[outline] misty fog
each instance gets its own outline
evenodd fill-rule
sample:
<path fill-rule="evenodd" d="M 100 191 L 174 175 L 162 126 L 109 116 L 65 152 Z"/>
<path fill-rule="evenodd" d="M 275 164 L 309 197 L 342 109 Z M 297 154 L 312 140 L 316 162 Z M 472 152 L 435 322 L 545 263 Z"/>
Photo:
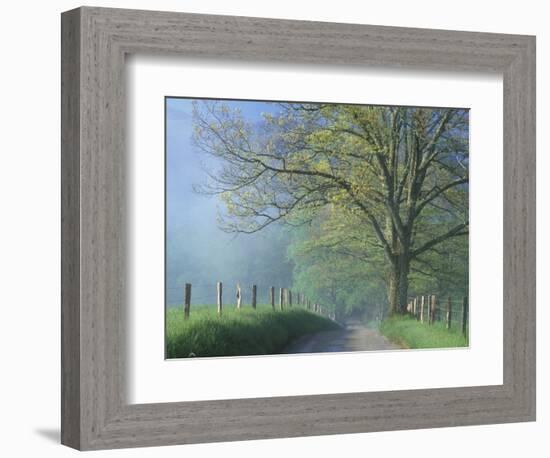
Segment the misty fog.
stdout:
<path fill-rule="evenodd" d="M 292 264 L 287 257 L 287 249 L 289 242 L 289 229 L 277 224 L 255 234 L 231 234 L 220 230 L 217 221 L 218 210 L 224 211 L 218 196 L 208 196 L 195 191 L 192 186 L 203 184 L 207 178 L 207 171 L 216 168 L 216 160 L 206 155 L 192 143 L 192 99 L 167 98 L 166 103 L 166 306 L 171 307 L 182 303 L 184 283 L 192 283 L 192 304 L 216 304 L 216 282 L 221 281 L 224 286 L 224 303 L 233 305 L 236 301 L 236 284 L 241 283 L 244 304 L 250 304 L 251 287 L 254 283 L 258 286 L 258 302 L 267 304 L 269 287 L 289 287 L 292 282 Z M 233 107 L 238 108 L 250 119 L 261 119 L 261 113 L 275 110 L 275 104 L 252 102 L 226 102 Z"/>
<path fill-rule="evenodd" d="M 251 304 L 252 285 L 257 285 L 258 303 L 268 303 L 269 287 L 293 289 L 339 316 L 360 315 L 369 320 L 406 306 L 409 297 L 430 294 L 453 296 L 460 302 L 468 292 L 468 213 L 469 115 L 466 109 L 381 106 L 190 99 L 166 98 L 166 306 L 182 305 L 186 282 L 192 285 L 191 303 L 195 306 L 216 304 L 216 282 L 223 282 L 223 304 L 236 304 L 236 287 L 240 284 L 244 307 Z M 391 169 L 384 154 L 371 152 L 380 149 L 393 153 Z M 421 158 L 429 158 L 419 162 L 408 158 Z"/>

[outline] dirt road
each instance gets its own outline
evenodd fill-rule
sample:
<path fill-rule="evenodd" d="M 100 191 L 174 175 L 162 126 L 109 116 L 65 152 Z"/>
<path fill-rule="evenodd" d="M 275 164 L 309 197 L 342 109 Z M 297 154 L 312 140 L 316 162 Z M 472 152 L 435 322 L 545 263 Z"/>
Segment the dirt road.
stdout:
<path fill-rule="evenodd" d="M 358 321 L 348 321 L 342 329 L 333 331 L 327 331 L 301 337 L 293 342 L 285 349 L 285 353 L 307 353 L 326 352 L 390 350 L 399 349 L 400 347 L 392 343 L 381 334 L 378 330 L 366 327 Z"/>

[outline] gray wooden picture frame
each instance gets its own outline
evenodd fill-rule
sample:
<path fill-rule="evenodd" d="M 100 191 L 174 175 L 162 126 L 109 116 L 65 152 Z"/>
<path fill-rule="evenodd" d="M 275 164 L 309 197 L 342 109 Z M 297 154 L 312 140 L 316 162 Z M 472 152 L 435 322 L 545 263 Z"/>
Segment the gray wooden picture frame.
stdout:
<path fill-rule="evenodd" d="M 530 421 L 535 419 L 535 37 L 527 36 L 236 17 L 85 7 L 62 13 L 62 443 L 81 450 L 318 435 L 494 423 Z M 504 326 L 503 385 L 209 401 L 130 405 L 125 397 L 126 273 L 126 244 L 125 55 L 134 53 L 298 63 L 375 66 L 501 73 L 504 79 Z"/>

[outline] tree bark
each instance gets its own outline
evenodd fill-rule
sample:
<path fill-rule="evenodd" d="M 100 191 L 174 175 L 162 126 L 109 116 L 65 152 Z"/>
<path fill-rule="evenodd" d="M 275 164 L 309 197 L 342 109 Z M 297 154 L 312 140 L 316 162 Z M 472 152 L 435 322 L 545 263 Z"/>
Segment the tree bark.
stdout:
<path fill-rule="evenodd" d="M 400 261 L 401 265 L 399 273 L 398 294 L 398 304 L 400 313 L 406 313 L 406 308 L 408 292 L 410 263 L 410 258 L 408 254 L 402 255 Z"/>
<path fill-rule="evenodd" d="M 397 297 L 398 293 L 398 282 L 399 274 L 398 269 L 396 265 L 392 264 L 391 269 L 389 273 L 388 286 L 388 292 L 387 290 L 390 315 L 393 315 L 397 313 L 397 305 L 398 301 Z"/>
<path fill-rule="evenodd" d="M 389 274 L 388 291 L 388 297 L 390 314 L 401 314 L 406 312 L 406 308 L 408 292 L 408 278 L 410 267 L 410 255 L 407 253 L 396 255 L 391 265 L 391 269 Z"/>

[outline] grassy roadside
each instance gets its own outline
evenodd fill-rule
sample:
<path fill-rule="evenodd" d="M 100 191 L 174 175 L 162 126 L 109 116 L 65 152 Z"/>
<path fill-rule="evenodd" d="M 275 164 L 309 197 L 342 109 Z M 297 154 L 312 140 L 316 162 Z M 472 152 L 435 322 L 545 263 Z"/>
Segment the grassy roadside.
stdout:
<path fill-rule="evenodd" d="M 428 325 L 408 316 L 394 316 L 383 321 L 380 326 L 380 332 L 393 342 L 405 348 L 417 349 L 436 348 L 443 348 L 464 347 L 468 347 L 468 338 L 464 336 L 458 328 L 447 330 L 444 323 L 437 322 L 432 325 Z"/>
<path fill-rule="evenodd" d="M 175 358 L 215 356 L 235 356 L 273 354 L 281 353 L 285 346 L 296 338 L 306 334 L 339 328 L 337 324 L 324 317 L 299 308 L 291 308 L 281 311 L 264 305 L 255 310 L 248 308 L 239 309 L 226 308 L 220 318 L 217 314 L 214 306 L 195 307 L 191 312 L 189 321 L 184 320 L 181 308 L 167 310 L 166 318 L 166 350 L 167 358 Z"/>

